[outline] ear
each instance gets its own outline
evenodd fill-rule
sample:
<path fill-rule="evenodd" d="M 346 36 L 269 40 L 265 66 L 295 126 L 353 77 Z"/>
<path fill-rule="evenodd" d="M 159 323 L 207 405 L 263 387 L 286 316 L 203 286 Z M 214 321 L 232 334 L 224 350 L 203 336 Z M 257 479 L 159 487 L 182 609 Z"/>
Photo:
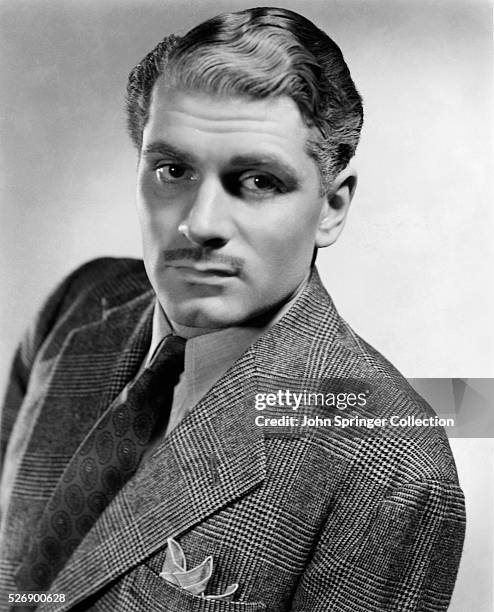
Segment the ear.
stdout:
<path fill-rule="evenodd" d="M 352 167 L 347 167 L 339 173 L 333 182 L 327 195 L 323 203 L 316 235 L 316 247 L 321 248 L 329 246 L 335 242 L 343 229 L 346 218 L 357 184 L 357 173 Z"/>

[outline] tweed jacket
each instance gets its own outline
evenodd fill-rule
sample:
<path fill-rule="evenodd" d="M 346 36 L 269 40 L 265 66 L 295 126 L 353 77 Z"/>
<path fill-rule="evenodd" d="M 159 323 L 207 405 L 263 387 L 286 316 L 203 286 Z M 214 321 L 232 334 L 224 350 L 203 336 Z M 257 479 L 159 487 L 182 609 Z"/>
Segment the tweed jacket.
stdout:
<path fill-rule="evenodd" d="M 183 420 L 156 448 L 109 504 L 51 584 L 50 593 L 63 594 L 63 601 L 40 604 L 39 610 L 246 612 L 317 611 L 365 612 L 446 610 L 452 593 L 464 538 L 464 502 L 447 438 L 441 428 L 410 428 L 409 432 L 363 433 L 332 427 L 267 427 L 256 425 L 255 393 L 306 385 L 318 389 L 330 383 L 359 387 L 368 400 L 359 413 L 371 416 L 401 415 L 429 416 L 434 413 L 381 355 L 359 338 L 339 316 L 314 269 L 307 287 L 290 310 L 246 351 Z M 0 610 L 7 610 L 7 594 L 24 588 L 16 573 L 38 527 L 40 516 L 65 468 L 96 420 L 137 371 L 149 347 L 154 294 L 139 260 L 109 258 L 90 262 L 68 277 L 49 299 L 16 354 L 2 416 Z M 159 577 L 170 536 L 182 546 L 190 568 L 212 555 L 215 567 L 206 593 L 219 594 L 231 583 L 240 584 L 233 601 L 211 600 L 185 591 Z M 315 416 L 310 405 L 305 414 Z M 330 416 L 335 408 L 324 408 Z"/>

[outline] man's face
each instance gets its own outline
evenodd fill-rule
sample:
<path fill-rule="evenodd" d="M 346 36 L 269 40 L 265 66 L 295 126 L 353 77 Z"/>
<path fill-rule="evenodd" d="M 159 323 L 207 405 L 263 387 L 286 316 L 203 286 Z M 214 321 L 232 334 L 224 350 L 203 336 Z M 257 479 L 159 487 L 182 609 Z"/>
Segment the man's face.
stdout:
<path fill-rule="evenodd" d="M 200 93 L 171 92 L 159 81 L 154 89 L 148 122 L 144 130 L 138 173 L 137 207 L 141 225 L 146 269 L 160 302 L 172 322 L 191 327 L 215 328 L 241 324 L 290 298 L 308 274 L 314 246 L 318 245 L 319 225 L 328 203 L 321 192 L 318 168 L 305 150 L 309 132 L 295 103 L 288 96 L 256 101 L 239 97 L 233 98 L 213 97 Z"/>

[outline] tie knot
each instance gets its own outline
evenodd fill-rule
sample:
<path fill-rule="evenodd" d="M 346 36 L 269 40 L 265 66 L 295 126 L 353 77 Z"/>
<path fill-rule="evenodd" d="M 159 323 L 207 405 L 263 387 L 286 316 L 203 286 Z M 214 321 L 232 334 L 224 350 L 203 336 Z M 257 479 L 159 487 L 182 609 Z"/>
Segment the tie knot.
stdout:
<path fill-rule="evenodd" d="M 181 372 L 184 368 L 184 359 L 186 340 L 182 337 L 171 334 L 169 334 L 161 340 L 154 353 L 147 368 L 153 372 L 157 371 L 164 367 L 176 369 Z"/>

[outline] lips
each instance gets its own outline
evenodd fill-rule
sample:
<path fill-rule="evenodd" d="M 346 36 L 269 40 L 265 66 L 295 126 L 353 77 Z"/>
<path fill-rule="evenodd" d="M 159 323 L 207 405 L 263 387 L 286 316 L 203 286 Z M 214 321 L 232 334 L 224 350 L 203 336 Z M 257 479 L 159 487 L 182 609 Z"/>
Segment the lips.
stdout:
<path fill-rule="evenodd" d="M 195 264 L 191 265 L 187 263 L 176 262 L 178 263 L 168 264 L 168 267 L 173 269 L 184 278 L 193 281 L 219 281 L 223 279 L 230 278 L 238 275 L 237 270 L 223 265 L 213 266 L 210 264 Z"/>
<path fill-rule="evenodd" d="M 185 262 L 168 263 L 168 267 L 174 268 L 185 273 L 197 273 L 198 275 L 228 277 L 235 276 L 239 273 L 236 268 L 231 267 L 221 264 L 215 265 L 217 264 L 212 265 L 209 263 L 205 264 L 197 263 L 192 264 Z"/>

